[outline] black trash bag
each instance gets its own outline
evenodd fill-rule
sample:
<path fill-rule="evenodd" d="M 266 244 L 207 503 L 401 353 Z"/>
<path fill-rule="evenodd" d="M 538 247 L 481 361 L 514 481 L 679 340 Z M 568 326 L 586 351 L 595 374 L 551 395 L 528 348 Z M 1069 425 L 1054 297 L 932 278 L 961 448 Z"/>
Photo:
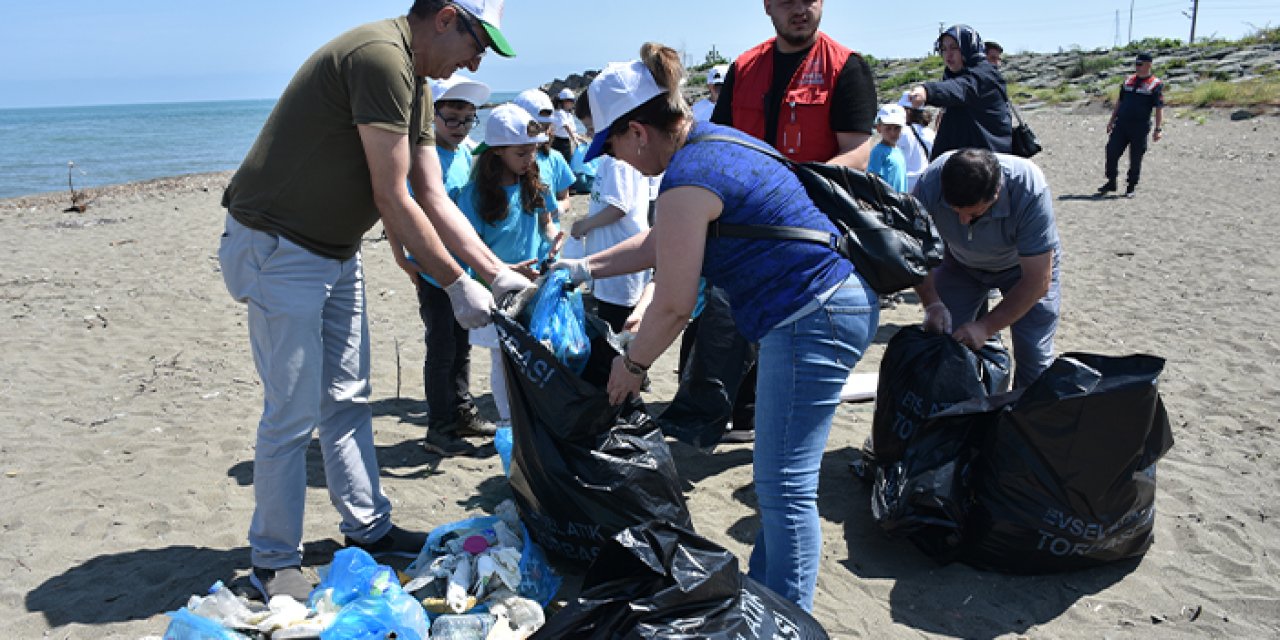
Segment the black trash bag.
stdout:
<path fill-rule="evenodd" d="M 812 615 L 741 573 L 735 555 L 688 529 L 656 520 L 621 531 L 606 545 L 588 571 L 577 599 L 551 617 L 532 639 L 689 639 L 726 640 L 751 639 L 824 639 L 829 637 Z"/>
<path fill-rule="evenodd" d="M 967 519 L 971 535 L 963 561 L 978 567 L 1022 574 L 1073 570 L 1141 555 L 1152 545 L 1154 525 L 1155 463 L 1173 444 L 1171 427 L 1156 384 L 1165 360 L 1149 355 L 1114 357 L 1076 353 L 1059 357 L 1013 404 L 993 414 L 996 420 L 982 446 L 976 470 L 975 501 Z"/>
<path fill-rule="evenodd" d="M 941 563 L 953 561 L 964 548 L 967 530 L 966 517 L 972 502 L 974 464 L 985 436 L 994 422 L 995 410 L 1017 397 L 1018 392 L 961 402 L 928 419 L 916 430 L 899 461 L 874 468 L 871 503 L 873 517 L 882 530 L 893 536 L 906 537 L 925 554 Z"/>
<path fill-rule="evenodd" d="M 618 406 L 611 406 L 605 389 L 612 361 L 620 352 L 605 323 L 593 315 L 586 315 L 592 352 L 581 377 L 571 372 L 514 320 L 499 312 L 493 315 L 501 343 L 512 416 L 513 451 L 509 479 L 520 514 L 533 539 L 546 550 L 553 565 L 568 573 L 581 573 L 615 532 L 656 518 L 692 528 L 678 473 L 663 435 L 637 398 Z"/>
<path fill-rule="evenodd" d="M 928 332 L 918 325 L 902 328 L 890 339 L 880 366 L 872 429 L 872 452 L 876 466 L 886 466 L 901 460 L 915 434 L 926 419 L 954 404 L 1007 391 L 1010 379 L 1011 361 L 1007 350 L 995 339 L 974 352 L 947 335 Z"/>
<path fill-rule="evenodd" d="M 724 290 L 708 286 L 705 290 L 705 307 L 699 318 L 696 341 L 683 370 L 683 375 L 673 401 L 656 418 L 664 433 L 706 452 L 713 450 L 724 434 L 731 417 L 741 384 L 757 357 L 757 347 L 740 334 L 732 318 L 728 299 Z"/>

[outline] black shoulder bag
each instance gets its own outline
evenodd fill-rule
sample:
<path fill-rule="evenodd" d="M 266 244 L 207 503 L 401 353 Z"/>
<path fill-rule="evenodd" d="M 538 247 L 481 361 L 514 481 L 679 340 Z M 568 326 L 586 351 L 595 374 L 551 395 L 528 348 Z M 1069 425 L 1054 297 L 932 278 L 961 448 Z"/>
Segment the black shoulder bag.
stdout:
<path fill-rule="evenodd" d="M 890 294 L 919 284 L 933 267 L 942 263 L 943 244 L 927 211 L 913 196 L 895 191 L 878 176 L 839 165 L 814 162 L 797 163 L 768 148 L 729 136 L 709 134 L 693 138 L 689 142 L 712 141 L 727 142 L 750 148 L 783 163 L 795 173 L 816 206 L 827 215 L 840 234 L 802 227 L 763 225 L 745 225 L 711 222 L 707 237 L 732 237 L 754 239 L 776 239 L 812 242 L 828 246 L 852 262 L 859 273 L 874 290 L 881 294 Z"/>
<path fill-rule="evenodd" d="M 1011 138 L 1011 150 L 1014 155 L 1024 158 L 1031 158 L 1042 150 L 1042 146 L 1034 132 L 1021 116 L 1020 113 L 1009 98 L 1006 90 L 1002 87 L 1001 89 L 1013 119 L 1013 124 Z"/>

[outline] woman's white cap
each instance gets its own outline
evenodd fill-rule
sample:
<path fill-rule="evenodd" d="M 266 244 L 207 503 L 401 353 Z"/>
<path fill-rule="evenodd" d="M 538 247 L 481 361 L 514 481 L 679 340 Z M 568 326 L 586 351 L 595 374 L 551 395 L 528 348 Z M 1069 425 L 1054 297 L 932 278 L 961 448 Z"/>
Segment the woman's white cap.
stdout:
<path fill-rule="evenodd" d="M 432 101 L 437 102 L 443 100 L 459 100 L 467 102 L 479 108 L 483 106 L 491 94 L 490 88 L 485 84 L 456 73 L 445 80 L 432 80 L 430 86 L 432 94 Z"/>
<path fill-rule="evenodd" d="M 666 89 L 660 88 L 641 59 L 626 63 L 609 63 L 596 77 L 588 87 L 588 93 L 593 125 L 597 132 L 584 157 L 584 162 L 588 162 L 602 154 L 612 124 L 621 117 L 658 95 L 666 93 Z"/>
<path fill-rule="evenodd" d="M 560 100 L 576 100 L 577 97 L 573 90 L 566 87 L 561 90 L 558 94 L 557 99 Z"/>
<path fill-rule="evenodd" d="M 545 124 L 552 122 L 552 115 L 554 107 L 549 96 L 539 88 L 532 88 L 519 93 L 514 100 L 515 104 L 530 114 L 537 122 Z M 546 116 L 540 115 L 543 111 L 547 112 Z"/>
<path fill-rule="evenodd" d="M 507 103 L 493 109 L 486 124 L 484 142 L 474 152 L 477 156 L 489 147 L 514 146 L 546 142 L 548 138 L 528 112 L 515 104 Z"/>

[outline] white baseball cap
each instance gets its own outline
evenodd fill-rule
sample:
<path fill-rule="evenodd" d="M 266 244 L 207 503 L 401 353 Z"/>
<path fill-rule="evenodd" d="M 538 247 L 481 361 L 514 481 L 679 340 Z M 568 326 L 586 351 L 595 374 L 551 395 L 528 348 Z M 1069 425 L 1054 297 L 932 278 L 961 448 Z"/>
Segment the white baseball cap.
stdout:
<path fill-rule="evenodd" d="M 515 104 L 507 103 L 493 109 L 486 124 L 484 142 L 473 151 L 474 155 L 478 155 L 488 148 L 542 143 L 548 140 L 547 135 L 537 128 L 534 118 L 524 109 Z"/>
<path fill-rule="evenodd" d="M 593 125 L 597 132 L 584 157 L 584 162 L 589 162 L 603 153 L 611 125 L 618 119 L 656 96 L 667 92 L 659 86 L 641 59 L 625 63 L 609 63 L 587 88 Z"/>
<path fill-rule="evenodd" d="M 540 89 L 532 88 L 520 92 L 514 100 L 515 104 L 530 114 L 537 122 L 545 124 L 553 122 L 550 114 L 554 111 L 554 107 L 548 95 Z M 539 115 L 543 111 L 549 112 L 547 116 Z"/>
<path fill-rule="evenodd" d="M 707 76 L 707 85 L 723 85 L 728 72 L 728 65 L 716 65 L 709 70 Z"/>
<path fill-rule="evenodd" d="M 913 103 L 910 97 L 910 92 L 904 90 L 897 104 L 905 109 L 914 108 Z"/>
<path fill-rule="evenodd" d="M 459 100 L 467 102 L 479 108 L 483 106 L 491 94 L 490 88 L 485 84 L 456 73 L 445 80 L 432 80 L 430 86 L 433 103 L 443 100 Z"/>
<path fill-rule="evenodd" d="M 566 87 L 564 88 L 558 93 L 557 98 L 559 100 L 576 100 L 577 97 L 573 90 Z"/>
<path fill-rule="evenodd" d="M 492 43 L 492 48 L 500 55 L 507 57 L 515 57 L 516 54 L 500 30 L 500 25 L 504 7 L 504 0 L 452 0 L 452 3 L 463 9 L 473 17 L 480 22 Z"/>
<path fill-rule="evenodd" d="M 894 103 L 889 103 L 881 106 L 876 117 L 876 124 L 897 125 L 902 126 L 906 126 L 906 113 L 901 105 Z"/>

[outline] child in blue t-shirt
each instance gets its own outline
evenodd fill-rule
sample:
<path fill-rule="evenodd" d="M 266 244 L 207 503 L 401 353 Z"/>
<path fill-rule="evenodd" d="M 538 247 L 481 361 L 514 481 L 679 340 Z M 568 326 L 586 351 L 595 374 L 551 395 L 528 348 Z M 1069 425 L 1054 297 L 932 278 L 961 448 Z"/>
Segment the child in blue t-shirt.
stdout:
<path fill-rule="evenodd" d="M 470 390 L 470 333 L 457 322 L 447 295 L 435 280 L 423 273 L 416 273 L 414 277 L 426 346 L 423 372 L 425 396 L 428 407 L 428 429 L 424 445 L 428 450 L 441 455 L 462 455 L 472 453 L 474 448 L 462 436 L 492 436 L 496 430 L 494 425 L 481 419 Z M 447 79 L 432 81 L 430 86 L 435 114 L 433 126 L 436 144 L 434 149 L 439 159 L 446 191 L 452 195 L 465 186 L 470 176 L 472 156 L 468 135 L 477 120 L 477 110 L 489 99 L 490 89 L 483 83 L 456 74 Z M 389 233 L 388 238 L 397 254 L 403 256 L 403 250 Z"/>
<path fill-rule="evenodd" d="M 556 247 L 563 237 L 556 231 L 552 217 L 557 203 L 543 181 L 535 161 L 537 145 L 546 141 L 547 137 L 527 111 L 513 104 L 504 104 L 493 110 L 486 125 L 485 142 L 477 150 L 471 181 L 457 194 L 456 200 L 459 208 L 497 257 L 531 278 L 537 276 L 532 271 L 533 265 L 545 255 L 544 246 Z M 501 426 L 510 425 L 510 412 L 500 350 L 490 326 L 488 333 L 473 332 L 472 342 L 491 348 L 492 362 L 490 383 Z"/>
<path fill-rule="evenodd" d="M 880 141 L 872 148 L 868 165 L 868 172 L 878 175 L 896 191 L 903 192 L 907 191 L 907 175 L 905 157 L 897 146 L 903 128 L 906 124 L 906 116 L 904 108 L 891 102 L 880 107 L 875 122 L 876 129 L 880 136 Z"/>

